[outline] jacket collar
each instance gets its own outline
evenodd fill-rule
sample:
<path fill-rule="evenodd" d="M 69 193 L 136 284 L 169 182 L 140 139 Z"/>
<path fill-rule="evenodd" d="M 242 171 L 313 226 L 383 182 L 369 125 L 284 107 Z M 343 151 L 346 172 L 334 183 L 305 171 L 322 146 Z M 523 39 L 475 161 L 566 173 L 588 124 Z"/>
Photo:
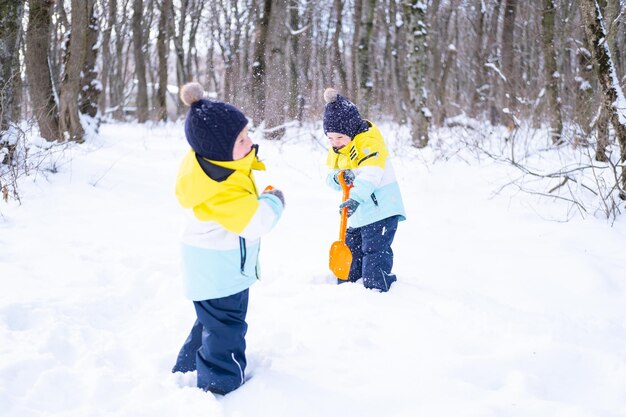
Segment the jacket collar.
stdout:
<path fill-rule="evenodd" d="M 215 161 L 203 158 L 196 154 L 196 158 L 201 168 L 208 177 L 218 182 L 221 182 L 227 179 L 230 175 L 236 171 L 241 171 L 247 174 L 252 170 L 265 170 L 266 168 L 263 162 L 258 160 L 258 145 L 254 145 L 252 150 L 242 159 L 234 161 Z"/>

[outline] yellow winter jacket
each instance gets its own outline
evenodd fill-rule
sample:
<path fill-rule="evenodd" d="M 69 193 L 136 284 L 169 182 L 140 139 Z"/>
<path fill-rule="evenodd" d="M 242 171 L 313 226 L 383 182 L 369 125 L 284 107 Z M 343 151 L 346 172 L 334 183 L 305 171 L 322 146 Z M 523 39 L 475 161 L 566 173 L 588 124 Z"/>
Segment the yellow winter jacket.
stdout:
<path fill-rule="evenodd" d="M 202 221 L 215 221 L 227 230 L 236 234 L 240 234 L 248 224 L 254 215 L 259 205 L 258 193 L 253 176 L 252 170 L 265 170 L 265 165 L 257 159 L 256 150 L 252 151 L 245 157 L 239 160 L 226 162 L 204 160 L 216 167 L 223 178 L 214 179 L 209 177 L 201 167 L 194 151 L 190 150 L 182 161 L 177 177 L 175 190 L 177 198 L 182 207 L 192 209 L 196 218 Z"/>
<path fill-rule="evenodd" d="M 358 134 L 344 147 L 337 151 L 331 147 L 328 152 L 327 159 L 327 164 L 330 170 L 327 180 L 328 185 L 339 191 L 341 189 L 334 179 L 338 171 L 348 169 L 352 170 L 355 176 L 353 187 L 350 191 L 350 198 L 358 202 L 359 206 L 354 213 L 348 220 L 349 227 L 358 228 L 392 216 L 399 216 L 399 220 L 404 220 L 406 216 L 400 190 L 384 139 L 376 125 L 368 121 L 370 128 L 366 131 Z"/>
<path fill-rule="evenodd" d="M 337 152 L 330 148 L 327 155 L 327 164 L 330 169 L 353 169 L 369 166 L 378 167 L 384 170 L 386 163 L 388 152 L 383 137 L 376 125 L 368 121 L 370 129 L 357 135 L 349 144 Z"/>

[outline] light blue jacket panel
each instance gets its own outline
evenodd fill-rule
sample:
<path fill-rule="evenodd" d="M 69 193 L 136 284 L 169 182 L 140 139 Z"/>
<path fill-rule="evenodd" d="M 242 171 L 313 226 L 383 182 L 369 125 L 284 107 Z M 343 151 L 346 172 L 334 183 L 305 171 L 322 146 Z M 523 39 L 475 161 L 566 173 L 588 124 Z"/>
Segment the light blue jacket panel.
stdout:
<path fill-rule="evenodd" d="M 374 186 L 366 181 L 362 181 L 364 184 L 359 184 L 360 190 L 368 188 L 375 189 L 370 195 L 362 195 L 355 193 L 351 194 L 351 197 L 360 203 L 353 215 L 348 218 L 348 226 L 355 228 L 362 227 L 393 216 L 400 216 L 399 221 L 407 220 L 399 187 L 397 182 L 390 183 L 378 188 L 374 188 Z M 360 180 L 356 179 L 355 183 Z"/>
<path fill-rule="evenodd" d="M 360 203 L 353 215 L 348 218 L 348 226 L 355 228 L 362 227 L 392 216 L 400 216 L 399 221 L 407 220 L 400 189 L 398 184 L 395 180 L 378 188 L 370 182 L 357 177 L 355 180 L 355 187 L 351 189 L 350 197 Z M 325 182 L 333 189 L 340 191 L 341 187 L 334 179 L 335 175 L 341 170 L 337 169 L 329 171 Z"/>
<path fill-rule="evenodd" d="M 260 277 L 260 269 L 258 265 L 260 238 L 271 230 L 281 216 L 284 208 L 279 198 L 271 194 L 262 194 L 259 198 L 259 206 L 252 219 L 240 235 L 230 232 L 216 222 L 203 222 L 190 215 L 181 240 L 184 289 L 186 297 L 194 301 L 200 301 L 225 297 L 247 289 Z"/>
<path fill-rule="evenodd" d="M 257 279 L 257 270 L 259 247 L 259 241 L 252 243 L 247 242 L 242 238 L 240 248 L 223 250 L 198 247 L 182 243 L 182 257 L 183 261 L 185 296 L 194 301 L 200 301 L 224 297 L 238 293 L 250 287 Z"/>

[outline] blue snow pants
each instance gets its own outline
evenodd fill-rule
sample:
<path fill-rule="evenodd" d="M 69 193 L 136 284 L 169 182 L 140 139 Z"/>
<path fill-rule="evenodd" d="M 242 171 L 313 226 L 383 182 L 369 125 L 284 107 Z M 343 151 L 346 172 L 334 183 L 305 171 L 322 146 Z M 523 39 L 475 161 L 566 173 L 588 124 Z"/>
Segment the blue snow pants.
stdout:
<path fill-rule="evenodd" d="M 197 318 L 187 339 L 181 349 L 172 372 L 187 372 L 197 370 L 197 386 L 202 389 L 219 394 L 225 394 L 234 390 L 243 384 L 247 361 L 245 356 L 247 324 L 245 320 L 248 304 L 249 289 L 233 295 L 221 298 L 194 302 Z"/>
<path fill-rule="evenodd" d="M 348 228 L 346 234 L 346 244 L 350 249 L 353 255 L 348 281 L 354 282 L 363 277 L 363 283 L 366 288 L 375 289 L 385 292 L 389 290 L 392 283 L 398 279 L 391 272 L 393 264 L 393 252 L 391 247 L 398 225 L 399 216 L 393 216 L 359 228 Z"/>

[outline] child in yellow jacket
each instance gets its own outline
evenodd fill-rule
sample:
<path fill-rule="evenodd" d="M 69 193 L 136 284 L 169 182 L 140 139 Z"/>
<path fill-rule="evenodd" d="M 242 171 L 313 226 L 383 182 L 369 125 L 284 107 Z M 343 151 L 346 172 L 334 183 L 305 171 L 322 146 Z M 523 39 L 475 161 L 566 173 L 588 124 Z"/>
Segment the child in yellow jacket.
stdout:
<path fill-rule="evenodd" d="M 346 235 L 346 244 L 352 252 L 352 261 L 348 280 L 354 282 L 362 278 L 364 287 L 386 292 L 397 279 L 391 270 L 393 265 L 393 252 L 391 247 L 399 221 L 405 220 L 406 216 L 400 191 L 388 151 L 381 132 L 372 122 L 362 119 L 356 105 L 333 89 L 328 87 L 323 94 L 326 102 L 324 113 L 323 127 L 330 143 L 327 160 L 327 164 L 330 170 L 326 181 L 332 188 L 340 190 L 338 175 L 342 171 L 347 184 L 351 184 L 350 199 L 339 206 L 348 209 L 348 227 Z"/>
<path fill-rule="evenodd" d="M 222 395 L 232 391 L 244 383 L 246 364 L 245 349 L 246 319 L 248 300 L 248 288 L 258 279 L 258 258 L 260 238 L 271 230 L 281 216 L 284 208 L 284 197 L 278 189 L 258 194 L 252 171 L 266 169 L 257 157 L 258 148 L 248 136 L 247 119 L 242 112 L 230 104 L 205 99 L 203 87 L 197 83 L 188 83 L 181 90 L 181 100 L 190 107 L 185 123 L 185 135 L 191 148 L 181 163 L 176 183 L 176 195 L 182 207 L 191 210 L 188 224 L 182 236 L 183 272 L 186 296 L 193 301 L 197 318 L 188 338 L 180 351 L 173 372 L 197 371 L 197 387 Z"/>

